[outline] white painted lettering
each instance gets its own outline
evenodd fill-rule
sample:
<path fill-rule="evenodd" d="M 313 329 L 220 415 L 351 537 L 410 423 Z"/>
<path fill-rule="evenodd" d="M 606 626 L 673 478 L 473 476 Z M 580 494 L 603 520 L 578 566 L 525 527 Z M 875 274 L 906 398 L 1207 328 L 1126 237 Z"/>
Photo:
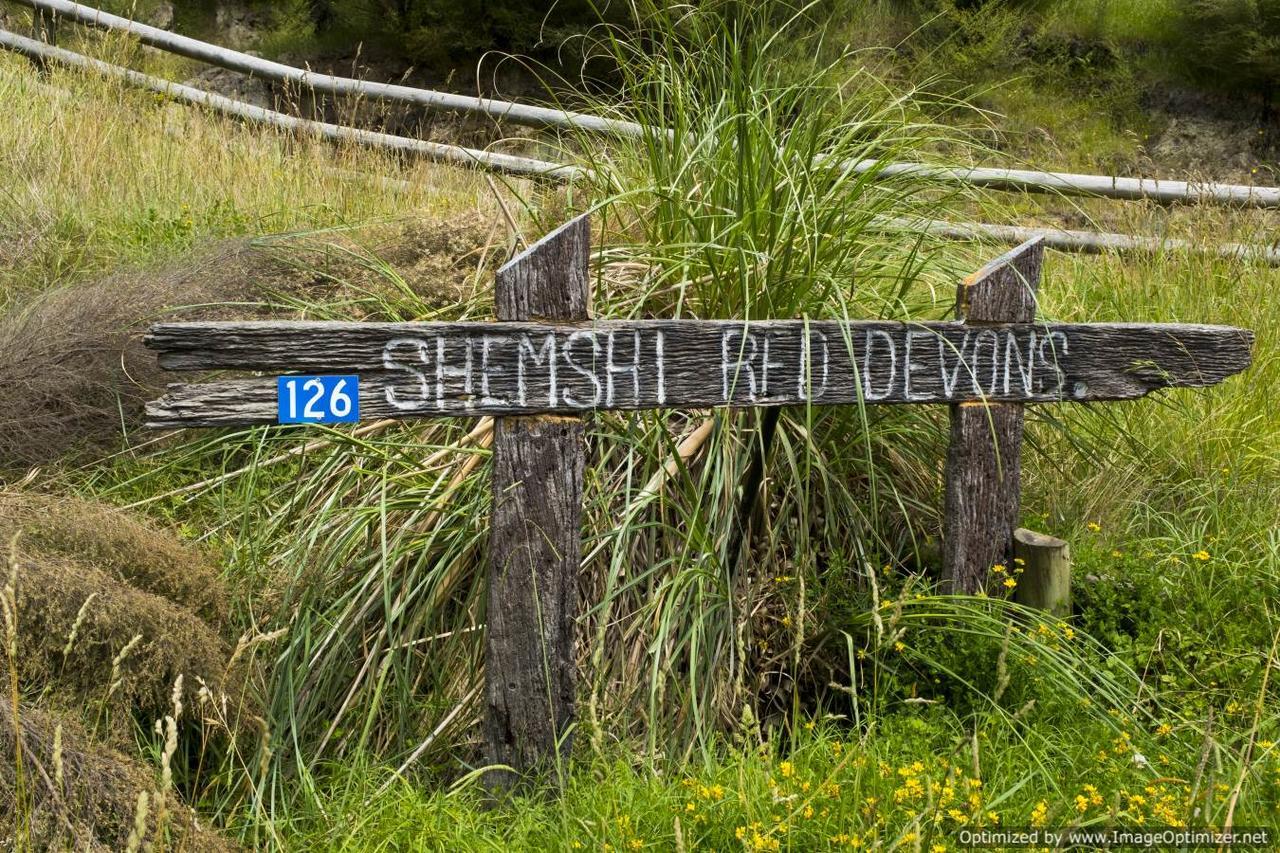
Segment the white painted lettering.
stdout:
<path fill-rule="evenodd" d="M 416 379 L 418 400 L 402 399 L 394 386 L 388 385 L 385 389 L 385 396 L 388 404 L 399 410 L 409 410 L 419 408 L 426 402 L 429 394 L 429 387 L 426 375 L 422 370 L 405 362 L 416 361 L 425 367 L 427 360 L 427 342 L 420 338 L 394 338 L 385 344 L 383 354 L 383 365 L 385 369 L 405 372 Z M 394 351 L 398 349 L 411 349 L 410 353 L 398 358 Z"/>
<path fill-rule="evenodd" d="M 556 336 L 552 331 L 544 336 L 542 347 L 535 349 L 529 334 L 522 334 L 517 345 L 517 403 L 522 406 L 527 404 L 527 383 L 525 360 L 526 355 L 539 369 L 545 366 L 548 376 L 548 406 L 555 407 L 557 399 L 556 349 Z"/>
<path fill-rule="evenodd" d="M 470 337 L 466 338 L 464 344 L 464 366 L 460 368 L 448 366 L 445 346 L 446 340 L 443 335 L 437 335 L 436 340 L 436 406 L 438 410 L 445 410 L 445 380 L 450 379 L 463 379 L 462 400 L 464 408 L 474 408 L 473 375 L 473 343 Z"/>
<path fill-rule="evenodd" d="M 595 372 L 596 362 L 600 354 L 601 348 L 595 331 L 584 331 L 572 332 L 567 338 L 562 348 L 562 354 L 565 362 L 571 370 L 588 380 L 593 388 L 592 396 L 584 399 L 574 396 L 568 388 L 563 390 L 562 397 L 565 404 L 577 408 L 594 408 L 600 405 L 602 394 L 602 385 Z M 591 355 L 590 370 L 574 358 L 574 346 L 581 341 L 590 341 Z"/>
<path fill-rule="evenodd" d="M 935 335 L 931 332 L 918 330 L 909 330 L 906 334 L 904 377 L 904 393 L 907 400 L 912 401 L 928 400 L 932 396 L 927 392 L 917 392 L 912 389 L 913 374 L 924 367 L 924 364 L 913 360 L 913 348 L 916 340 L 927 341 Z M 916 349 L 917 354 L 920 349 Z"/>
<path fill-rule="evenodd" d="M 619 364 L 615 359 L 615 331 L 608 332 L 606 351 L 606 405 L 611 407 L 615 405 L 615 375 L 631 375 L 632 393 L 632 405 L 640 403 L 640 361 L 641 353 L 640 332 L 637 330 L 632 332 L 632 356 L 629 364 Z"/>
<path fill-rule="evenodd" d="M 886 398 L 890 396 L 896 376 L 896 348 L 894 339 L 887 331 L 873 329 L 866 332 L 863 357 L 862 384 L 862 392 L 864 399 L 872 401 Z M 876 337 L 881 339 L 887 351 L 887 374 L 883 388 L 877 391 L 873 386 L 872 365 L 876 358 L 874 341 Z"/>

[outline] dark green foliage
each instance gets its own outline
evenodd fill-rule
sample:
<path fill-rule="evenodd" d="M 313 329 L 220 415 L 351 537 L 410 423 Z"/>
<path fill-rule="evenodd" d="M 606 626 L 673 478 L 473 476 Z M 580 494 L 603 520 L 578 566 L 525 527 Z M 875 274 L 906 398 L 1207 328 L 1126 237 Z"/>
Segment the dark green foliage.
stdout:
<path fill-rule="evenodd" d="M 1227 91 L 1250 91 L 1274 103 L 1280 78 L 1280 0 L 1178 0 L 1169 38 L 1172 59 L 1189 78 L 1198 84 Z"/>
<path fill-rule="evenodd" d="M 491 50 L 528 54 L 555 50 L 569 36 L 582 32 L 603 18 L 591 0 L 545 0 L 533 2 L 518 0 L 308 0 L 305 11 L 319 34 L 342 35 L 347 43 L 354 39 L 388 51 L 411 62 L 441 69 Z"/>

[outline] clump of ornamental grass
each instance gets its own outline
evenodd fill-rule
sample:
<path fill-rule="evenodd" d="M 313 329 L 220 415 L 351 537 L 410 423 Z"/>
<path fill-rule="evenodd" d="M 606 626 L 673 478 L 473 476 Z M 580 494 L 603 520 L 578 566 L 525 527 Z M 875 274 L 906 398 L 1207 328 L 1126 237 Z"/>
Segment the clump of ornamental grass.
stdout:
<path fill-rule="evenodd" d="M 25 693 L 43 694 L 56 706 L 85 709 L 101 733 L 122 742 L 130 738 L 137 719 L 146 725 L 169 704 L 171 684 L 179 674 L 223 685 L 230 651 L 218 635 L 194 614 L 164 598 L 129 586 L 89 563 L 62 557 L 25 553 L 19 563 L 17 613 L 22 650 L 17 669 Z"/>
<path fill-rule="evenodd" d="M 153 357 L 142 348 L 141 337 L 146 325 L 174 306 L 197 305 L 216 300 L 240 301 L 250 289 L 244 280 L 222 277 L 216 272 L 237 266 L 246 273 L 249 268 L 246 245 L 233 242 L 175 266 L 135 270 L 81 283 L 62 286 L 10 304 L 0 319 L 0 457 L 8 470 L 52 462 L 73 453 L 91 455 L 119 448 L 129 430 L 141 420 L 143 402 L 154 397 L 164 381 Z"/>
<path fill-rule="evenodd" d="M 159 397 L 165 383 L 176 378 L 159 370 L 154 356 L 140 344 L 148 324 L 165 320 L 347 316 L 378 312 L 387 301 L 409 297 L 438 307 L 458 300 L 466 280 L 454 274 L 464 256 L 487 245 L 487 223 L 476 213 L 438 225 L 398 224 L 305 235 L 285 234 L 255 241 L 229 240 L 162 265 L 156 264 L 50 290 L 11 305 L 0 317 L 0 460 L 0 468 L 16 470 L 65 458 L 70 454 L 92 458 L 145 438 L 136 434 L 145 401 Z"/>
<path fill-rule="evenodd" d="M 0 528 L 8 539 L 21 539 L 21 548 L 13 551 L 10 567 L 16 592 L 8 600 L 21 653 L 14 656 L 12 672 L 24 696 L 41 696 L 46 705 L 81 710 L 95 730 L 118 743 L 131 740 L 136 722 L 146 727 L 171 703 L 171 685 L 183 676 L 193 696 L 198 678 L 218 690 L 236 691 L 227 685 L 244 678 L 244 668 L 229 678 L 231 651 L 217 630 L 225 618 L 227 597 L 217 570 L 208 555 L 160 529 L 118 509 L 90 501 L 8 491 L 0 492 Z"/>
<path fill-rule="evenodd" d="M 943 216 L 964 199 L 916 175 L 894 178 L 850 166 L 918 159 L 945 146 L 964 148 L 952 132 L 921 120 L 920 94 L 893 94 L 843 52 L 823 63 L 803 57 L 832 56 L 800 8 L 784 3 L 712 3 L 696 9 L 635 3 L 636 37 L 602 27 L 593 42 L 624 77 L 616 113 L 647 128 L 640 138 L 579 147 L 593 177 L 604 238 L 598 294 L 610 316 L 766 319 L 919 319 L 943 317 L 950 308 L 954 281 L 972 260 L 928 240 L 908 224 Z M 808 679 L 814 602 L 806 595 L 819 577 L 853 590 L 865 586 L 865 567 L 884 561 L 927 563 L 938 524 L 940 463 L 945 449 L 945 418 L 916 406 L 879 410 L 851 406 L 603 417 L 588 511 L 592 555 L 584 581 L 592 681 L 585 722 L 596 741 L 643 735 L 650 752 L 697 741 L 740 720 L 745 708 L 757 719 L 798 709 L 797 681 Z"/>

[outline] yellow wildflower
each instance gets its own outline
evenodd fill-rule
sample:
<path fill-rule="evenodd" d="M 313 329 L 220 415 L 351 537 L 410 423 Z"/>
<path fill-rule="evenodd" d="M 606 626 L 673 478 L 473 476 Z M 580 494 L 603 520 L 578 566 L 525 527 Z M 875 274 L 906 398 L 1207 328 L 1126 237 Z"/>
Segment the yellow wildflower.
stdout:
<path fill-rule="evenodd" d="M 1018 584 L 1017 580 L 1010 578 L 1006 578 L 1003 582 L 1003 586 L 1010 589 L 1014 589 Z"/>
<path fill-rule="evenodd" d="M 791 778 L 794 774 L 794 767 L 791 761 L 782 761 L 779 767 L 781 775 L 785 778 Z"/>
<path fill-rule="evenodd" d="M 1193 559 L 1200 561 L 1208 561 L 1211 557 L 1209 553 L 1206 550 L 1202 549 L 1191 555 Z"/>

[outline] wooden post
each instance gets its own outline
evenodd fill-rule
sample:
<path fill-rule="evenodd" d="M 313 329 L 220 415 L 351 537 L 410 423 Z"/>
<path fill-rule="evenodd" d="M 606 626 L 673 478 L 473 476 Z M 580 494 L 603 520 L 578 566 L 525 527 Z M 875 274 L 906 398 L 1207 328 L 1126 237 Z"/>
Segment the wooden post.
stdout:
<path fill-rule="evenodd" d="M 490 771 L 485 782 L 491 790 L 508 789 L 527 773 L 562 769 L 570 754 L 576 697 L 576 635 L 584 457 L 584 420 L 578 416 L 538 415 L 496 418 L 493 445 L 493 506 L 489 553 L 489 584 L 486 649 L 486 761 L 512 770 Z M 499 270 L 496 283 L 496 313 L 500 320 L 578 321 L 590 318 L 589 254 L 590 222 L 585 214 L 554 231 Z M 557 358 L 553 352 L 528 355 L 528 362 Z M 484 363 L 484 348 L 476 357 Z"/>
<path fill-rule="evenodd" d="M 57 17 L 51 10 L 37 9 L 33 11 L 31 38 L 35 40 L 53 46 L 57 45 Z M 49 71 L 49 62 L 42 58 L 31 58 L 32 62 L 41 75 L 47 75 Z"/>
<path fill-rule="evenodd" d="M 967 401 L 951 406 L 950 442 L 945 469 L 943 552 L 944 579 L 954 592 L 973 594 L 984 588 L 992 565 L 1011 562 L 1012 538 L 1019 511 L 1020 453 L 1023 429 L 1023 405 L 1005 402 Z M 973 370 L 981 371 L 988 362 L 994 372 L 1005 354 L 999 352 L 999 336 L 990 336 L 991 362 L 980 357 L 982 327 L 996 324 L 1033 321 L 1043 256 L 1043 242 L 1037 237 L 1008 252 L 961 282 L 957 297 L 957 314 L 968 326 L 975 326 L 970 361 Z"/>
<path fill-rule="evenodd" d="M 1071 614 L 1070 594 L 1071 560 L 1068 542 L 1020 527 L 1014 533 L 1013 553 L 1016 560 L 1021 560 L 1022 573 L 1019 577 L 1014 599 L 1025 606 L 1043 610 L 1059 617 L 1067 617 Z"/>
<path fill-rule="evenodd" d="M 32 39 L 51 45 L 57 45 L 57 18 L 54 12 L 42 9 L 33 10 L 32 33 Z"/>

